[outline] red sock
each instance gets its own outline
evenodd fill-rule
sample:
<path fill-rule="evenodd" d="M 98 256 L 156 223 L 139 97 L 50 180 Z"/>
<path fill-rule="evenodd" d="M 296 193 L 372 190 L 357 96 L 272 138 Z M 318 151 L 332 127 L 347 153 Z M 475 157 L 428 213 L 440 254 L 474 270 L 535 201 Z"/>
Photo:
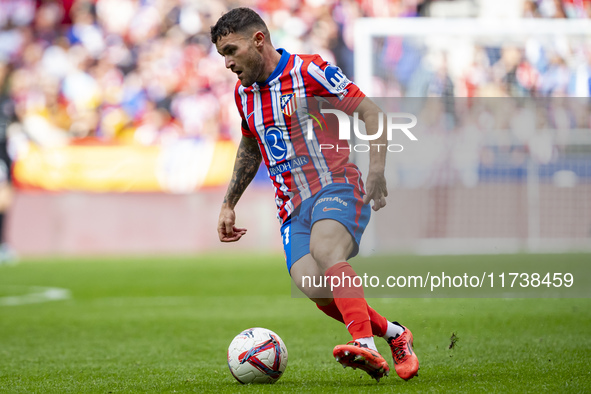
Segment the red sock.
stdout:
<path fill-rule="evenodd" d="M 330 304 L 322 306 L 323 305 L 316 304 L 318 308 L 319 309 L 328 316 L 342 323 L 344 323 L 344 321 L 342 315 L 333 299 Z"/>
<path fill-rule="evenodd" d="M 325 273 L 333 287 L 333 297 L 336 305 L 342 316 L 342 318 L 354 340 L 360 338 L 369 337 L 373 336 L 371 324 L 367 304 L 364 297 L 363 286 L 356 287 L 354 284 L 360 283 L 354 280 L 357 276 L 352 267 L 346 262 L 341 262 L 329 268 Z M 333 277 L 336 277 L 333 282 Z"/>
<path fill-rule="evenodd" d="M 388 325 L 388 320 L 368 305 L 367 307 L 371 323 L 372 331 L 374 335 L 381 337 L 385 335 Z"/>
<path fill-rule="evenodd" d="M 386 332 L 387 328 L 388 320 L 377 312 L 372 308 L 368 305 L 367 307 L 371 325 L 373 335 L 378 336 L 384 336 Z M 344 320 L 341 313 L 333 300 L 330 304 L 323 306 L 317 304 L 318 309 L 319 309 L 327 315 L 340 322 L 344 324 Z"/>

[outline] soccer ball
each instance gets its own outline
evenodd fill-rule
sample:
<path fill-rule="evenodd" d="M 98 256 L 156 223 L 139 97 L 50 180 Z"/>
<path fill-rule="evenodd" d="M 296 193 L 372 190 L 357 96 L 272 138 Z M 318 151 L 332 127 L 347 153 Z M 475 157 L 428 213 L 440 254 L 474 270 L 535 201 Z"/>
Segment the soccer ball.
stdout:
<path fill-rule="evenodd" d="M 232 374 L 239 382 L 244 384 L 253 383 L 273 383 L 279 379 L 282 375 L 287 366 L 288 354 L 285 344 L 277 334 L 270 330 L 263 328 L 251 328 L 243 331 L 235 337 L 229 346 L 227 356 L 229 369 Z"/>

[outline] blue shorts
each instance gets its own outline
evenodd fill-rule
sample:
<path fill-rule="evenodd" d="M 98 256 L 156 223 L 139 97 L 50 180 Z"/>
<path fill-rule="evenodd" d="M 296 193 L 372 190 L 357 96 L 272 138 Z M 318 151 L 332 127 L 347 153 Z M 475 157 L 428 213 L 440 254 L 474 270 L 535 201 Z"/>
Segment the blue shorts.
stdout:
<path fill-rule="evenodd" d="M 362 201 L 363 197 L 360 191 L 352 185 L 346 184 L 334 183 L 325 187 L 314 196 L 303 201 L 299 207 L 281 227 L 282 238 L 288 271 L 290 271 L 293 264 L 305 255 L 310 253 L 310 238 L 312 226 L 319 220 L 330 219 L 335 220 L 344 225 L 355 240 L 355 246 L 349 258 L 357 255 L 362 235 L 369 221 L 372 209 Z"/>

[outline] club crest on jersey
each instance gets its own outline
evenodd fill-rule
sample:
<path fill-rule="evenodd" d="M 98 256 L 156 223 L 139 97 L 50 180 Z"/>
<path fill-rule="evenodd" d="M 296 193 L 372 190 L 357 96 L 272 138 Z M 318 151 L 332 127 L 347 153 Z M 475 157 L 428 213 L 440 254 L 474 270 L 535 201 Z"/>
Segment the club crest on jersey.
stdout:
<path fill-rule="evenodd" d="M 286 94 L 281 96 L 281 103 L 280 101 L 282 111 L 286 116 L 290 116 L 294 113 L 296 112 L 297 106 L 296 96 L 294 92 L 290 94 Z"/>

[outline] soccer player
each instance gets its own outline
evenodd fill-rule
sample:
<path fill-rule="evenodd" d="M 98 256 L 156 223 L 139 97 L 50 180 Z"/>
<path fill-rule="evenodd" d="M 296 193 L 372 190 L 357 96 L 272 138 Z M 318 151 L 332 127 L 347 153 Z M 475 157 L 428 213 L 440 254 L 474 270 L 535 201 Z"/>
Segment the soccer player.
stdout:
<path fill-rule="evenodd" d="M 234 208 L 264 159 L 275 188 L 277 205 L 288 271 L 296 285 L 327 315 L 345 324 L 354 341 L 334 347 L 333 356 L 345 367 L 361 368 L 377 380 L 389 373 L 389 365 L 376 349 L 374 335 L 382 337 L 390 344 L 396 372 L 406 381 L 418 374 L 419 362 L 412 348 L 413 338 L 409 329 L 380 315 L 366 303 L 362 287 L 355 287 L 350 283 L 356 274 L 347 261 L 357 254 L 362 234 L 369 220 L 371 201 L 375 212 L 386 205 L 385 149 L 371 151 L 365 191 L 359 170 L 349 159 L 348 141 L 338 139 L 335 116 L 322 118 L 321 107 L 337 109 L 349 114 L 356 112 L 368 131 L 378 130 L 380 111 L 338 68 L 326 62 L 318 55 L 296 55 L 273 47 L 267 26 L 257 13 L 247 8 L 236 8 L 223 15 L 211 29 L 211 40 L 225 60 L 225 66 L 238 76 L 234 97 L 242 120 L 242 136 L 237 153 L 232 178 L 222 205 L 218 225 L 219 238 L 223 242 L 237 242 L 248 230 L 235 226 L 236 217 Z M 303 276 L 345 279 L 328 294 L 303 283 Z M 375 142 L 384 144 L 388 141 L 384 135 Z M 307 122 L 308 115 L 319 122 Z M 322 149 L 331 146 L 341 149 Z"/>
<path fill-rule="evenodd" d="M 17 262 L 16 255 L 6 242 L 5 237 L 5 216 L 12 204 L 13 197 L 11 169 L 12 161 L 8 153 L 7 129 L 10 123 L 15 120 L 14 102 L 9 97 L 8 87 L 10 72 L 10 66 L 6 63 L 0 62 L 0 264 L 12 264 Z"/>

